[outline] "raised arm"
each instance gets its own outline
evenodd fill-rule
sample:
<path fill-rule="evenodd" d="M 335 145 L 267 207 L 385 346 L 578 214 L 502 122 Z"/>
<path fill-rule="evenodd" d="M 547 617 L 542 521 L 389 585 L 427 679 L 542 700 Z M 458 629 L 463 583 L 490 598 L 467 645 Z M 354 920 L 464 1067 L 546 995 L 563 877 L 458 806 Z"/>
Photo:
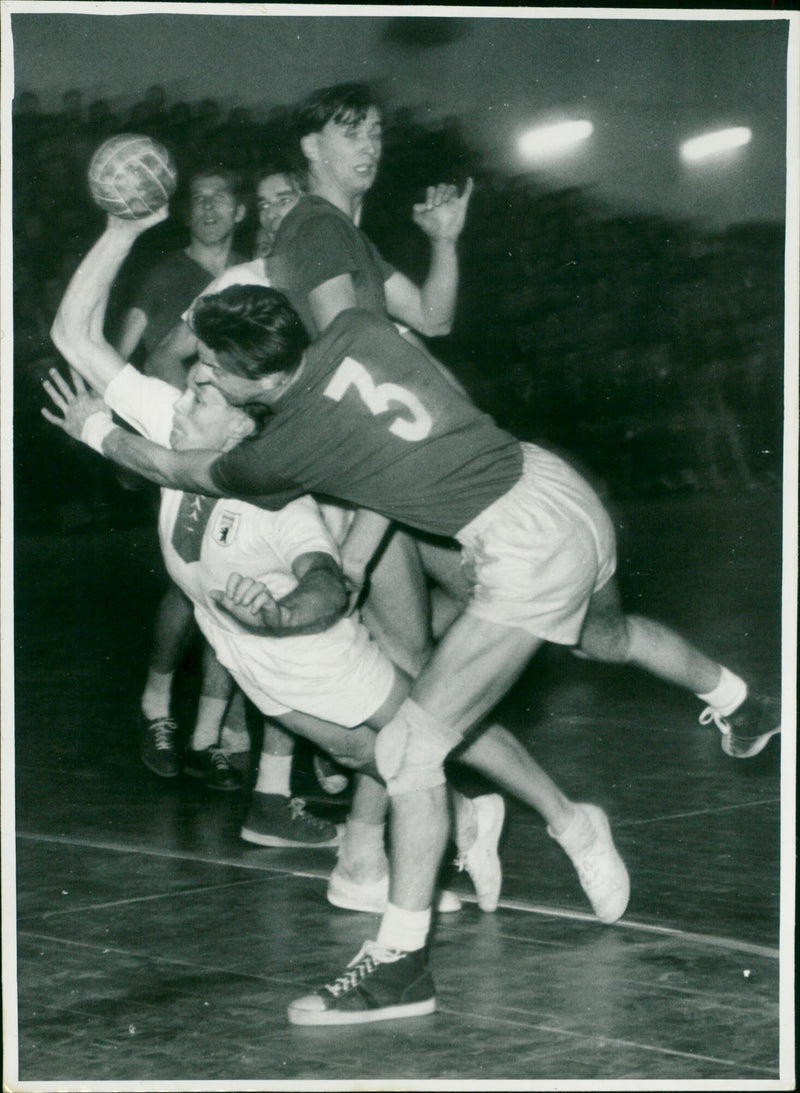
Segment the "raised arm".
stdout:
<path fill-rule="evenodd" d="M 399 272 L 394 273 L 385 283 L 387 306 L 390 315 L 405 322 L 426 336 L 441 336 L 450 332 L 454 318 L 459 280 L 459 269 L 456 244 L 463 228 L 473 184 L 469 178 L 461 195 L 457 194 L 455 187 L 442 185 L 428 188 L 425 201 L 414 205 L 413 220 L 428 235 L 431 245 L 431 266 L 425 282 L 420 288 Z"/>
<path fill-rule="evenodd" d="M 65 292 L 51 330 L 51 337 L 56 347 L 74 369 L 96 390 L 103 393 L 110 382 L 125 365 L 125 361 L 103 336 L 103 325 L 111 286 L 135 239 L 144 231 L 166 218 L 168 211 L 165 207 L 141 220 L 124 220 L 109 216 L 106 229 L 78 267 Z"/>
<path fill-rule="evenodd" d="M 229 578 L 225 589 L 210 593 L 218 605 L 254 633 L 277 637 L 319 633 L 329 628 L 344 614 L 347 603 L 347 595 L 341 570 L 332 555 L 320 552 L 301 554 L 291 565 L 298 582 L 296 588 L 278 601 L 273 598 L 263 583 L 232 573 Z"/>
<path fill-rule="evenodd" d="M 210 468 L 220 452 L 202 450 L 174 451 L 114 425 L 108 409 L 102 401 L 86 389 L 78 374 L 74 372 L 76 391 L 70 387 L 56 369 L 50 369 L 50 380 L 45 382 L 44 389 L 62 416 L 58 416 L 47 409 L 42 410 L 43 416 L 70 436 L 91 447 L 118 465 L 134 472 L 160 486 L 213 496 L 222 496 L 211 477 Z"/>

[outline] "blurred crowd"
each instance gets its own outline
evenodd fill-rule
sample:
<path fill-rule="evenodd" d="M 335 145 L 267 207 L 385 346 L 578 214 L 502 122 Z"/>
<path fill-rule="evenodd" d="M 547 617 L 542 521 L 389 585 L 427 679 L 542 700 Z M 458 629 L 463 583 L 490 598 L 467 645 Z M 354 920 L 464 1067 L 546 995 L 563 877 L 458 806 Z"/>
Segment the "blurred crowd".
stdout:
<path fill-rule="evenodd" d="M 453 118 L 430 124 L 405 109 L 388 115 L 381 173 L 369 196 L 362 226 L 388 260 L 411 276 L 421 280 L 427 258 L 425 240 L 411 222 L 411 207 L 427 184 L 475 178 L 477 186 L 459 249 L 463 268 L 455 333 L 431 344 L 484 408 L 518 435 L 571 453 L 613 492 L 633 496 L 679 491 L 756 488 L 781 480 L 783 365 L 783 225 L 751 223 L 710 234 L 693 224 L 645 214 L 622 215 L 581 190 L 547 191 L 533 175 L 512 178 L 487 170 Z M 184 181 L 194 170 L 220 164 L 241 171 L 247 194 L 256 171 L 270 163 L 285 167 L 287 111 L 277 106 L 256 117 L 247 107 L 224 108 L 215 99 L 169 103 L 163 87 L 154 86 L 128 110 L 115 110 L 105 98 L 86 103 L 79 89 L 64 92 L 60 111 L 46 114 L 33 90 L 16 95 L 13 119 L 13 196 L 16 509 L 19 526 L 65 530 L 101 520 L 138 520 L 147 502 L 121 490 L 112 468 L 85 450 L 69 446 L 40 418 L 41 380 L 59 359 L 49 340 L 49 327 L 68 279 L 102 228 L 103 216 L 89 199 L 86 178 L 90 156 L 105 139 L 119 132 L 146 133 L 169 147 Z M 144 237 L 118 282 L 108 322 L 117 322 L 139 278 L 162 254 L 185 243 L 184 195 L 180 186 L 168 221 Z M 256 223 L 252 200 L 235 249 L 251 254 Z"/>

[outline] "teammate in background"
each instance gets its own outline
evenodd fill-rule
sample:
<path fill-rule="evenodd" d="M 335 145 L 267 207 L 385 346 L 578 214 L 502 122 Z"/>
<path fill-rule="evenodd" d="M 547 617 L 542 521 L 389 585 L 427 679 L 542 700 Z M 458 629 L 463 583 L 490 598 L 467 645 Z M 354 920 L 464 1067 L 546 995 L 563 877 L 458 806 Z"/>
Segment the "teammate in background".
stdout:
<path fill-rule="evenodd" d="M 186 368 L 182 365 L 163 366 L 153 373 L 149 354 L 192 301 L 221 271 L 243 260 L 233 248 L 235 230 L 246 214 L 238 173 L 215 165 L 194 173 L 188 181 L 188 245 L 168 254 L 145 276 L 123 318 L 117 349 L 126 361 L 145 351 L 144 370 L 178 386 L 185 386 Z M 182 765 L 177 738 L 178 729 L 171 710 L 174 677 L 194 628 L 192 604 L 172 582 L 157 607 L 153 641 L 139 715 L 139 745 L 141 759 L 147 767 L 162 778 L 178 777 Z M 184 772 L 218 790 L 238 790 L 242 779 L 218 745 L 221 725 L 231 703 L 231 679 L 206 646 L 202 654 L 202 683 L 191 744 L 183 759 Z M 245 719 L 242 706 L 230 710 L 229 719 L 240 731 Z"/>
<path fill-rule="evenodd" d="M 560 459 L 501 430 L 450 385 L 426 357 L 398 335 L 391 323 L 358 310 L 341 313 L 316 343 L 310 344 L 297 314 L 279 292 L 252 286 L 235 286 L 198 302 L 191 318 L 202 349 L 193 382 L 217 387 L 232 404 L 262 403 L 271 413 L 256 439 L 226 451 L 170 451 L 115 427 L 107 413 L 90 413 L 83 427 L 84 439 L 114 461 L 163 485 L 213 496 L 254 496 L 278 508 L 308 491 L 336 497 L 421 530 L 458 539 L 474 583 L 470 602 L 442 639 L 399 711 L 377 736 L 374 760 L 390 796 L 392 830 L 389 901 L 375 941 L 368 941 L 343 974 L 289 1006 L 289 1021 L 300 1024 L 355 1023 L 430 1013 L 435 1009 L 435 989 L 425 959 L 435 879 L 449 832 L 443 763 L 502 697 L 546 640 L 566 645 L 595 660 L 634 664 L 694 693 L 706 705 L 700 720 L 716 722 L 726 753 L 742 758 L 757 754 L 780 727 L 776 702 L 748 692 L 746 682 L 661 624 L 622 612 L 615 579 L 615 535 L 610 519 L 589 485 Z M 95 388 L 103 391 L 118 360 L 102 337 L 102 314 L 107 290 L 135 233 L 108 222 L 110 227 L 88 255 L 66 293 L 51 333 L 60 352 Z M 600 815 L 576 809 L 578 841 L 589 845 L 599 837 Z M 363 578 L 363 556 L 342 563 L 353 584 Z"/>
<path fill-rule="evenodd" d="M 255 259 L 267 257 L 272 251 L 276 234 L 284 217 L 293 209 L 302 195 L 302 187 L 296 174 L 273 164 L 263 168 L 257 175 L 255 180 L 256 202 L 256 210 L 259 224 L 255 241 Z"/>

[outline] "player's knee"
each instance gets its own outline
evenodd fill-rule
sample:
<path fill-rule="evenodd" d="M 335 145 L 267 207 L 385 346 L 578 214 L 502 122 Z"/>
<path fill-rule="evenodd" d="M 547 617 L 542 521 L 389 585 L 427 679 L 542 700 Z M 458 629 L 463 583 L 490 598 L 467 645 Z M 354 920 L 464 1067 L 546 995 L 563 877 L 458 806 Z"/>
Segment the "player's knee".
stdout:
<path fill-rule="evenodd" d="M 444 784 L 445 778 L 443 766 L 446 755 L 461 742 L 461 737 L 434 719 L 411 700 L 407 700 L 390 723 L 379 732 L 375 746 L 375 761 L 378 772 L 386 783 L 389 795 L 394 796 L 427 790 Z"/>

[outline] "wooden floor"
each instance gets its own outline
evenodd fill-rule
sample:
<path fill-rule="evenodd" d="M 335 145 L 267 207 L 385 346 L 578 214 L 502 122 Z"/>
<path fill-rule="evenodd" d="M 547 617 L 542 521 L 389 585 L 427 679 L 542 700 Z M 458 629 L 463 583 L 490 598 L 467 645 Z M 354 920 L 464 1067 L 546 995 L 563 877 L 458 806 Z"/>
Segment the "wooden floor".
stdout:
<path fill-rule="evenodd" d="M 437 925 L 432 961 L 439 1004 L 434 1017 L 335 1030 L 293 1028 L 285 1019 L 288 1001 L 329 979 L 377 929 L 378 917 L 336 911 L 325 902 L 325 879 L 333 864 L 333 851 L 260 850 L 238 839 L 245 794 L 215 794 L 192 782 L 162 783 L 138 763 L 133 719 L 147 652 L 152 611 L 163 580 L 153 531 L 145 525 L 16 538 L 16 803 L 18 1070 L 12 1013 L 6 1029 L 6 1082 L 39 1091 L 49 1081 L 62 1088 L 172 1081 L 189 1090 L 214 1081 L 253 1090 L 277 1079 L 389 1088 L 398 1081 L 514 1081 L 549 1088 L 564 1082 L 707 1082 L 715 1089 L 756 1082 L 791 1088 L 787 1040 L 779 1051 L 780 741 L 746 764 L 721 753 L 717 729 L 698 726 L 698 700 L 634 671 L 581 663 L 561 650 L 545 650 L 505 702 L 500 713 L 573 797 L 606 808 L 633 882 L 629 911 L 616 927 L 594 921 L 572 868 L 537 816 L 512 803 L 503 844 L 504 888 L 498 913 L 482 914 L 461 874 L 449 879 L 468 902 Z M 776 495 L 762 491 L 742 497 L 720 496 L 642 502 L 617 511 L 627 607 L 666 620 L 761 687 L 780 687 L 780 511 Z M 319 808 L 334 818 L 342 806 L 323 798 Z M 301 762 L 297 789 L 312 788 Z M 5 978 L 13 973 L 13 946 L 6 952 Z M 190 682 L 178 700 L 188 710 Z"/>

